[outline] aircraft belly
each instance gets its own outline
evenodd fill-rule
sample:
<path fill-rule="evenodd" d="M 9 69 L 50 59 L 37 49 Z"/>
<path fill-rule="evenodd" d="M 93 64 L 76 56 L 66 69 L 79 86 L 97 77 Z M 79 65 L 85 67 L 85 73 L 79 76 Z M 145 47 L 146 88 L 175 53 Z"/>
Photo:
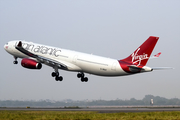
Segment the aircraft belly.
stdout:
<path fill-rule="evenodd" d="M 89 66 L 90 67 L 94 67 L 91 69 L 83 69 L 83 71 L 84 71 L 91 74 L 102 76 L 121 76 L 129 74 L 125 72 L 120 68 L 120 67 L 115 70 L 117 71 L 112 71 L 110 66 L 109 69 L 105 70 L 103 70 L 99 67 L 101 66 L 91 66 L 93 65 Z"/>
<path fill-rule="evenodd" d="M 127 74 L 127 73 L 123 71 L 119 64 L 117 60 L 106 58 L 97 58 L 93 57 L 93 59 L 91 59 L 92 57 L 88 59 L 82 58 L 78 58 L 77 64 L 82 70 L 83 71 L 87 73 L 88 73 L 101 76 L 119 76 Z M 115 62 L 115 67 L 114 65 Z"/>

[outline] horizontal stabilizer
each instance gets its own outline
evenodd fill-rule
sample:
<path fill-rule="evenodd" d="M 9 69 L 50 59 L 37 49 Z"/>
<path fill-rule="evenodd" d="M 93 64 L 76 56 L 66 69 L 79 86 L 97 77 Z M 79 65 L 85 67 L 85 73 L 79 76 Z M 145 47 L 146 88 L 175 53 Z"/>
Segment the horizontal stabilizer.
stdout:
<path fill-rule="evenodd" d="M 155 67 L 151 69 L 156 70 L 165 70 L 169 69 L 173 69 L 175 68 L 167 67 Z"/>
<path fill-rule="evenodd" d="M 158 58 L 161 54 L 161 52 L 160 52 L 155 55 L 150 57 L 150 59 L 154 58 Z"/>
<path fill-rule="evenodd" d="M 161 54 L 161 52 L 157 53 L 159 54 L 154 55 L 154 57 L 159 57 Z"/>

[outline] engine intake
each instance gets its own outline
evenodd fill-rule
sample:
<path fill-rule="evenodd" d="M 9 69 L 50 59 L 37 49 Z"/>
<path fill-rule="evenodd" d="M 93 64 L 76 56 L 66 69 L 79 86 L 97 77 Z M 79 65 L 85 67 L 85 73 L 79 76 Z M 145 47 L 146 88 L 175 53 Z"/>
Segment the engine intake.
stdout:
<path fill-rule="evenodd" d="M 42 68 L 42 64 L 37 62 L 34 60 L 26 58 L 24 58 L 23 60 L 22 58 L 21 64 L 23 67 L 31 69 L 41 69 Z"/>

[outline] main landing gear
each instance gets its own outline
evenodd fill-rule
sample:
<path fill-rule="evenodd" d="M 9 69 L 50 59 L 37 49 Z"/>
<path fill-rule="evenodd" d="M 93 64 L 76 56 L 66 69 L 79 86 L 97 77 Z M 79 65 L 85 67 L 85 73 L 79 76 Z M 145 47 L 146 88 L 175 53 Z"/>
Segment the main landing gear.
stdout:
<path fill-rule="evenodd" d="M 58 81 L 62 81 L 63 79 L 63 77 L 61 76 L 59 76 L 59 72 L 52 72 L 52 77 L 55 77 L 55 80 Z"/>
<path fill-rule="evenodd" d="M 85 76 L 83 72 L 79 73 L 78 72 L 77 77 L 82 79 L 80 80 L 83 82 L 88 82 L 88 78 L 87 77 L 83 77 Z"/>
<path fill-rule="evenodd" d="M 14 60 L 15 59 L 13 62 L 14 64 L 18 64 L 17 57 L 14 56 Z"/>
<path fill-rule="evenodd" d="M 58 68 L 56 67 L 54 68 L 55 72 L 52 72 L 51 76 L 52 74 L 52 77 L 55 77 L 55 80 L 58 81 L 62 81 L 63 79 L 63 77 L 61 76 L 59 76 Z"/>

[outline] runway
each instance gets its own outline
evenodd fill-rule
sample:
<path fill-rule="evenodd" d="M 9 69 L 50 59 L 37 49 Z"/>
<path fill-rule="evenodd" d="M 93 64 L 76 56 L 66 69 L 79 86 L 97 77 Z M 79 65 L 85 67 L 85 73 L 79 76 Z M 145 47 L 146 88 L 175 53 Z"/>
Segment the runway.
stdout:
<path fill-rule="evenodd" d="M 180 107 L 174 107 L 176 108 L 170 107 L 172 108 L 168 107 L 165 108 L 161 107 L 157 107 L 141 108 L 136 107 L 138 108 L 131 107 L 133 108 L 126 108 L 122 107 L 121 109 L 121 107 L 117 108 L 114 107 L 110 108 L 77 108 L 79 109 L 75 108 L 77 109 L 73 108 L 21 108 L 13 107 L 9 107 L 7 108 L 0 108 L 0 110 L 14 110 L 18 111 L 16 110 L 21 111 L 94 111 L 100 113 L 112 113 L 127 112 L 155 112 L 160 111 L 158 112 L 169 111 L 180 111 Z"/>

